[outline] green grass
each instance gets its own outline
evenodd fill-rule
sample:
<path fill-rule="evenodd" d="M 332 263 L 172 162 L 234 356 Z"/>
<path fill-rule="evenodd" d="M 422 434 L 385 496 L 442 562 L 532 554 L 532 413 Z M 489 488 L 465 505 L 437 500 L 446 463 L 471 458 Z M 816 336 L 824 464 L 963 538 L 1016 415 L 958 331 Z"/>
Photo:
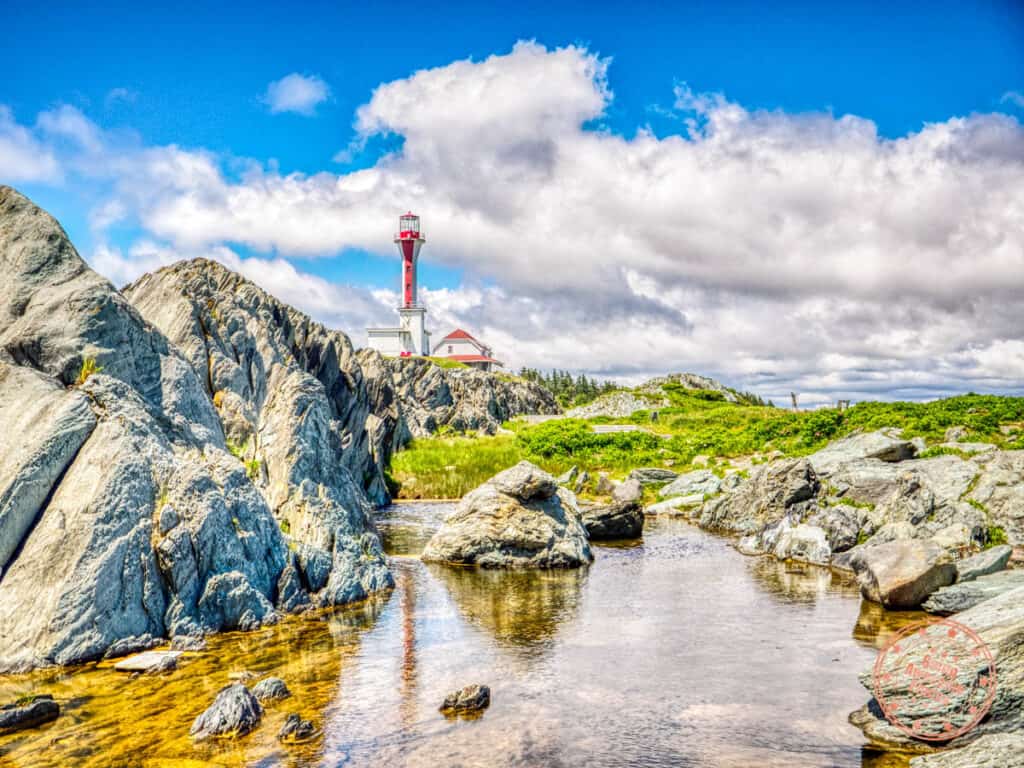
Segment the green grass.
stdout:
<path fill-rule="evenodd" d="M 440 357 L 424 356 L 426 357 L 422 357 L 440 368 L 447 369 L 460 369 L 469 368 L 469 366 L 462 362 L 448 358 Z"/>
<path fill-rule="evenodd" d="M 1003 435 L 999 426 L 1024 422 L 1024 398 L 970 394 L 928 403 L 861 403 L 841 412 L 833 408 L 802 412 L 765 406 L 729 403 L 718 394 L 669 385 L 664 388 L 670 405 L 658 408 L 658 421 L 651 421 L 651 412 L 641 410 L 628 419 L 557 419 L 530 426 L 518 420 L 505 425 L 517 432 L 515 436 L 475 437 L 436 437 L 418 440 L 392 458 L 391 479 L 400 498 L 455 498 L 521 459 L 527 459 L 556 474 L 575 464 L 593 475 L 602 470 L 619 477 L 640 466 L 668 466 L 684 472 L 699 454 L 718 460 L 778 451 L 787 456 L 806 455 L 853 431 L 869 431 L 885 427 L 902 428 L 904 438 L 920 436 L 931 442 L 941 442 L 948 426 L 965 425 L 974 439 L 1006 448 L 1019 447 L 1020 437 Z M 643 427 L 643 431 L 597 435 L 592 430 L 593 423 L 630 422 Z"/>
<path fill-rule="evenodd" d="M 984 548 L 987 549 L 1008 543 L 1006 532 L 1003 528 L 996 526 L 990 526 L 987 531 L 986 543 Z"/>
<path fill-rule="evenodd" d="M 101 372 L 103 368 L 97 365 L 96 359 L 92 357 L 85 357 L 81 364 L 79 373 L 75 381 L 75 386 L 79 386 L 85 383 L 91 375 Z"/>

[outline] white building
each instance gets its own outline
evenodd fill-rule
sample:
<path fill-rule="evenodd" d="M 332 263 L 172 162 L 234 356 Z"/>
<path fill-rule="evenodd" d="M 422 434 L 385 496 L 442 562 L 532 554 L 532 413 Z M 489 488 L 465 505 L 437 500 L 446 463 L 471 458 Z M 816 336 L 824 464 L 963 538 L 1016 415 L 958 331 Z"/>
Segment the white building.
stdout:
<path fill-rule="evenodd" d="M 477 368 L 488 371 L 492 370 L 497 366 L 503 366 L 502 362 L 493 358 L 493 354 L 491 348 L 487 346 L 462 329 L 456 329 L 441 340 L 434 348 L 432 353 L 433 357 L 442 357 L 461 362 L 471 367 Z"/>

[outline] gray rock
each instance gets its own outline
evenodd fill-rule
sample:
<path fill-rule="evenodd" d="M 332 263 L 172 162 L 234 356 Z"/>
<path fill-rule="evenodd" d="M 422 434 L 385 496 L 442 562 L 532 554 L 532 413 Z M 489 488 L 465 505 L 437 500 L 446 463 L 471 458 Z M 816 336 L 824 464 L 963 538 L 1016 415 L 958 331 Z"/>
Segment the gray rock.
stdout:
<path fill-rule="evenodd" d="M 177 659 L 182 655 L 181 651 L 172 650 L 168 651 L 149 651 L 131 656 L 116 663 L 113 669 L 123 672 L 143 672 L 164 671 L 176 668 Z"/>
<path fill-rule="evenodd" d="M 581 510 L 581 520 L 591 541 L 638 538 L 642 533 L 644 514 L 639 501 L 615 501 L 611 504 L 589 506 Z"/>
<path fill-rule="evenodd" d="M 702 494 L 696 494 L 689 496 L 678 496 L 647 506 L 644 510 L 645 514 L 654 515 L 671 514 L 684 514 L 690 510 L 700 507 L 704 502 L 704 498 Z"/>
<path fill-rule="evenodd" d="M 461 689 L 448 694 L 441 705 L 440 710 L 446 713 L 466 713 L 479 712 L 490 706 L 490 690 L 488 686 L 476 684 L 467 686 Z"/>
<path fill-rule="evenodd" d="M 958 582 L 964 582 L 971 581 L 981 576 L 994 573 L 1005 569 L 1013 552 L 1013 548 L 1008 545 L 1000 545 L 981 552 L 973 556 L 957 562 Z"/>
<path fill-rule="evenodd" d="M 663 395 L 639 395 L 624 391 L 602 395 L 590 403 L 571 409 L 565 413 L 566 417 L 584 419 L 596 417 L 625 418 L 639 411 L 666 406 L 670 403 Z"/>
<path fill-rule="evenodd" d="M 988 516 L 988 524 L 1000 527 L 1005 531 L 1008 544 L 1018 547 L 1024 546 L 1024 450 L 1002 451 L 986 456 L 975 481 L 969 491 L 968 498 L 982 505 Z M 969 465 L 973 462 L 962 462 Z"/>
<path fill-rule="evenodd" d="M 201 636 L 191 635 L 178 635 L 173 638 L 171 642 L 171 650 L 186 652 L 201 652 L 207 650 L 207 643 L 205 638 Z"/>
<path fill-rule="evenodd" d="M 956 578 L 956 567 L 947 551 L 933 542 L 925 540 L 900 540 L 861 549 L 851 563 L 864 597 L 894 610 L 916 608 L 938 589 L 953 583 Z"/>
<path fill-rule="evenodd" d="M 1024 768 L 1024 733 L 998 733 L 983 736 L 960 748 L 914 757 L 910 761 L 910 768 Z"/>
<path fill-rule="evenodd" d="M 970 765 L 971 752 L 965 753 L 964 763 L 957 762 L 958 749 L 972 743 L 980 743 L 987 735 L 1008 734 L 1019 745 L 1024 726 L 1024 655 L 1019 651 L 1024 645 L 1024 587 L 1019 587 L 980 603 L 956 615 L 955 620 L 973 630 L 988 648 L 995 662 L 997 677 L 996 695 L 988 716 L 969 732 L 944 744 L 953 751 L 942 753 L 948 765 Z M 927 746 L 910 738 L 887 721 L 873 700 L 850 716 L 850 721 L 862 730 L 871 743 L 887 748 L 919 751 Z M 920 696 L 908 697 L 905 676 L 893 676 L 889 681 L 882 681 L 884 696 L 890 700 L 902 699 L 914 706 L 906 714 L 913 720 L 946 717 L 945 704 L 939 700 Z M 869 692 L 873 690 L 872 668 L 867 668 L 861 676 L 861 682 Z M 979 656 L 977 671 L 987 669 L 987 660 Z M 907 662 L 922 661 L 909 656 Z M 1003 738 L 996 743 L 1006 743 Z"/>
<path fill-rule="evenodd" d="M 955 550 L 964 547 L 970 546 L 973 541 L 972 528 L 961 522 L 955 522 L 935 532 L 931 537 L 931 540 L 948 550 Z"/>
<path fill-rule="evenodd" d="M 299 715 L 295 713 L 291 713 L 287 717 L 285 722 L 282 726 L 277 735 L 277 739 L 282 742 L 287 744 L 294 743 L 301 743 L 309 740 L 317 734 L 317 730 L 311 721 L 301 719 Z"/>
<path fill-rule="evenodd" d="M 820 565 L 826 565 L 830 562 L 831 550 L 824 530 L 816 526 L 805 524 L 800 524 L 781 532 L 771 552 L 780 560 L 790 559 Z"/>
<path fill-rule="evenodd" d="M 671 470 L 660 468 L 636 468 L 630 472 L 627 479 L 637 481 L 642 485 L 648 485 L 671 482 L 679 475 Z"/>
<path fill-rule="evenodd" d="M 874 432 L 853 434 L 833 442 L 824 448 L 808 457 L 815 472 L 822 477 L 828 476 L 845 464 L 864 459 L 876 459 L 886 462 L 899 462 L 914 458 L 917 452 L 916 446 L 908 440 L 904 440 L 885 430 L 880 430 Z"/>
<path fill-rule="evenodd" d="M 556 478 L 557 483 L 562 486 L 568 486 L 573 483 L 579 472 L 578 467 L 574 465 L 567 471 Z"/>
<path fill-rule="evenodd" d="M 283 680 L 277 677 L 268 677 L 258 682 L 252 689 L 252 693 L 256 699 L 262 702 L 273 700 L 281 700 L 290 697 L 292 694 Z"/>
<path fill-rule="evenodd" d="M 718 493 L 721 487 L 721 481 L 711 470 L 696 470 L 679 476 L 667 485 L 659 490 L 659 496 L 663 498 L 675 496 L 688 496 L 696 494 L 711 495 Z"/>
<path fill-rule="evenodd" d="M 757 466 L 748 478 L 734 491 L 704 504 L 699 521 L 702 527 L 746 534 L 756 533 L 767 524 L 781 519 L 794 506 L 814 498 L 819 488 L 819 482 L 809 462 L 805 459 L 788 459 Z"/>
<path fill-rule="evenodd" d="M 465 496 L 427 544 L 421 557 L 426 562 L 447 562 L 488 567 L 574 567 L 588 563 L 593 559 L 574 496 L 564 489 L 559 488 L 551 476 L 527 462 L 522 463 L 497 475 Z"/>
<path fill-rule="evenodd" d="M 1024 570 L 1012 570 L 983 575 L 969 581 L 954 584 L 937 590 L 920 606 L 927 612 L 942 615 L 949 615 L 967 610 L 984 601 L 1024 586 Z"/>
<path fill-rule="evenodd" d="M 643 494 L 641 483 L 635 479 L 628 479 L 614 488 L 612 492 L 612 497 L 613 501 L 626 503 L 633 502 L 639 502 Z"/>
<path fill-rule="evenodd" d="M 587 486 L 590 482 L 590 474 L 584 469 L 577 478 L 573 489 L 575 494 L 580 494 Z"/>
<path fill-rule="evenodd" d="M 991 443 L 973 442 L 945 442 L 936 447 L 951 449 L 964 454 L 983 454 L 993 452 L 997 450 L 997 446 Z"/>
<path fill-rule="evenodd" d="M 967 428 L 963 426 L 955 426 L 947 429 L 944 434 L 944 441 L 948 443 L 958 443 L 966 440 L 969 435 Z"/>
<path fill-rule="evenodd" d="M 259 725 L 263 712 L 261 705 L 252 693 L 242 684 L 234 683 L 221 689 L 210 707 L 196 718 L 190 730 L 190 735 L 197 741 L 215 736 L 235 738 L 246 735 Z"/>
<path fill-rule="evenodd" d="M 60 708 L 50 695 L 37 695 L 26 701 L 14 704 L 10 704 L 0 707 L 0 734 L 4 734 L 35 727 L 54 720 L 59 716 Z"/>
<path fill-rule="evenodd" d="M 595 493 L 599 495 L 610 495 L 615 489 L 615 485 L 606 473 L 600 471 L 595 486 Z"/>
<path fill-rule="evenodd" d="M 844 504 L 839 504 L 822 508 L 807 519 L 807 523 L 818 527 L 825 531 L 826 536 L 831 552 L 837 552 L 845 551 L 856 545 L 859 533 L 864 520 L 865 514 L 864 510 Z"/>
<path fill-rule="evenodd" d="M 104 659 L 114 658 L 147 650 L 161 644 L 162 640 L 147 634 L 139 636 L 132 636 L 120 639 L 111 644 L 107 649 L 103 655 Z"/>

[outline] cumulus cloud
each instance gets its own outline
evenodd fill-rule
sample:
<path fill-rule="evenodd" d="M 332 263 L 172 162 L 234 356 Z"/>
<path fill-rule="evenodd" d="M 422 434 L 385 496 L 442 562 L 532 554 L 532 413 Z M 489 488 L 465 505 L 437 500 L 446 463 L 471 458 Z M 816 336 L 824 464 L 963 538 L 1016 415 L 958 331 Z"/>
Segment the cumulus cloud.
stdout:
<path fill-rule="evenodd" d="M 62 177 L 62 172 L 56 157 L 34 134 L 30 129 L 18 123 L 8 107 L 0 104 L 0 183 L 49 182 L 58 182 Z"/>
<path fill-rule="evenodd" d="M 294 72 L 280 79 L 269 84 L 263 98 L 272 113 L 292 112 L 307 116 L 314 115 L 316 106 L 328 99 L 330 91 L 326 83 L 317 75 L 304 76 Z"/>
<path fill-rule="evenodd" d="M 348 246 L 388 252 L 395 213 L 411 207 L 422 214 L 429 241 L 422 258 L 463 270 L 465 282 L 458 290 L 426 291 L 437 331 L 462 324 L 486 339 L 509 364 L 578 369 L 630 380 L 668 370 L 696 370 L 778 399 L 795 389 L 807 405 L 840 397 L 927 397 L 974 388 L 1022 392 L 1020 314 L 1024 307 L 1024 129 L 1015 118 L 997 113 L 953 117 L 897 139 L 880 137 L 873 122 L 859 116 L 750 110 L 720 94 L 676 86 L 673 107 L 679 132 L 661 138 L 643 129 L 628 137 L 595 128 L 611 103 L 610 62 L 579 46 L 550 50 L 535 43 L 520 43 L 508 54 L 426 70 L 378 87 L 356 116 L 357 141 L 388 133 L 402 138 L 401 148 L 368 168 L 347 173 L 289 174 L 253 161 L 228 175 L 221 157 L 175 146 L 140 148 L 116 170 L 115 199 L 155 238 L 181 254 L 236 243 L 276 254 L 275 259 L 245 260 L 247 270 L 323 319 L 342 298 L 330 284 L 293 269 L 288 256 L 335 256 Z M 353 291 L 358 309 L 344 316 L 353 323 L 391 311 L 394 295 Z M 88 136 L 66 115 L 52 121 L 70 135 Z M 365 339 L 360 325 L 347 325 L 358 344 Z"/>
<path fill-rule="evenodd" d="M 1011 90 L 1004 93 L 1001 98 L 1001 103 L 1009 103 L 1019 107 L 1024 108 L 1024 94 L 1018 91 Z"/>

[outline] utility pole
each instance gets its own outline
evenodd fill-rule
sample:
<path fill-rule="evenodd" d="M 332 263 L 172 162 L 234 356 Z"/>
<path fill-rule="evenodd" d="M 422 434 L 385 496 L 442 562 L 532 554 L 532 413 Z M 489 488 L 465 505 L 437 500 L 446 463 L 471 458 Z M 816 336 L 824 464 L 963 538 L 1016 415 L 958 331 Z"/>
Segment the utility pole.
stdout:
<path fill-rule="evenodd" d="M 796 392 L 791 392 L 790 395 L 792 403 L 793 410 L 799 410 L 798 405 L 798 396 Z"/>

